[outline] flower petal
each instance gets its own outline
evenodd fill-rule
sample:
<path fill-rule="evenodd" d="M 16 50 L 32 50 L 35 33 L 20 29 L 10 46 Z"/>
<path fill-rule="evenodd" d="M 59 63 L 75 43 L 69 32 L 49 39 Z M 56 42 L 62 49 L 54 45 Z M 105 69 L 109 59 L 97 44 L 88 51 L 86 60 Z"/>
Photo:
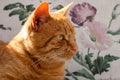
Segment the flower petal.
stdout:
<path fill-rule="evenodd" d="M 76 24 L 80 26 L 82 26 L 89 18 L 91 21 L 94 17 L 96 13 L 96 8 L 91 5 L 88 3 L 83 2 L 85 3 L 81 4 L 78 4 L 73 7 L 70 11 L 71 20 Z"/>
<path fill-rule="evenodd" d="M 87 22 L 85 25 L 89 28 L 90 36 L 95 38 L 96 39 L 95 46 L 96 44 L 96 49 L 100 50 L 104 50 L 107 49 L 112 46 L 113 42 L 113 41 L 109 36 L 107 33 L 107 29 L 104 24 L 103 24 L 99 22 L 94 21 L 92 22 Z"/>
<path fill-rule="evenodd" d="M 107 32 L 107 28 L 105 28 L 105 26 L 101 23 L 95 21 L 91 23 L 91 22 L 86 23 L 87 27 L 83 27 L 77 28 L 76 33 L 76 39 L 78 44 L 80 44 L 79 43 L 83 45 L 79 45 L 77 46 L 79 47 L 84 46 L 86 48 L 91 48 L 95 50 L 101 50 L 99 51 L 104 50 L 105 50 L 111 47 L 113 43 L 113 40 L 108 36 Z M 92 41 L 91 38 L 92 37 L 93 37 L 97 40 L 96 41 Z"/>
<path fill-rule="evenodd" d="M 84 46 L 86 48 L 90 48 L 95 49 L 95 43 L 91 41 L 89 34 L 90 36 L 90 34 L 87 27 L 80 27 L 82 28 L 77 28 L 76 33 L 76 38 L 78 46 L 79 47 Z M 80 42 L 80 46 L 79 44 Z"/>

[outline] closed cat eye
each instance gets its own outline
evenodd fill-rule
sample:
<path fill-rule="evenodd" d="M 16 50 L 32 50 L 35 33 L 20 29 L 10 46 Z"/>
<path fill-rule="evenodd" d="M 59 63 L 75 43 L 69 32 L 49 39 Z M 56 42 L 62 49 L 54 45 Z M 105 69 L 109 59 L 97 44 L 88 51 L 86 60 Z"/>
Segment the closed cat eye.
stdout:
<path fill-rule="evenodd" d="M 64 40 L 64 35 L 59 35 L 56 37 L 60 40 Z"/>

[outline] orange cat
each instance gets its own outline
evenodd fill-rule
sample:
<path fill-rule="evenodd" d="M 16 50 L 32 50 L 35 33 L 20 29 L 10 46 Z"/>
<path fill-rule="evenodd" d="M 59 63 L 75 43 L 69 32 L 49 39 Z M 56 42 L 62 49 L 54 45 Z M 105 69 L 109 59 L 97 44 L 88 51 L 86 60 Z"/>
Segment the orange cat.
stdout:
<path fill-rule="evenodd" d="M 65 71 L 64 73 L 65 65 L 66 61 L 67 61 L 72 58 L 72 56 L 76 53 L 77 49 L 77 45 L 76 45 L 74 28 L 66 17 L 67 12 L 70 7 L 72 3 L 62 9 L 58 11 L 53 13 L 49 13 L 48 8 L 48 3 L 44 2 L 39 6 L 35 9 L 35 10 L 29 17 L 27 21 L 19 33 L 8 43 L 0 42 L 0 80 L 62 80 L 64 79 Z"/>

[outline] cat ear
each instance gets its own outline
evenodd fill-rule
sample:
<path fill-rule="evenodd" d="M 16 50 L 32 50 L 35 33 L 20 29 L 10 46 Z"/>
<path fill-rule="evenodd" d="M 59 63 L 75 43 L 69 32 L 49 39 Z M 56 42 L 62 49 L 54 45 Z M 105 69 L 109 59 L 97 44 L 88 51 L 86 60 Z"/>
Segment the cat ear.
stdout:
<path fill-rule="evenodd" d="M 66 16 L 67 13 L 71 6 L 72 6 L 73 2 L 72 0 L 72 2 L 63 8 L 55 12 L 56 13 L 58 13 L 64 16 Z"/>
<path fill-rule="evenodd" d="M 47 2 L 42 2 L 35 10 L 33 14 L 34 14 L 33 17 L 33 26 L 35 29 L 36 30 L 37 30 L 39 25 L 46 22 L 46 21 L 49 16 L 49 7 Z"/>

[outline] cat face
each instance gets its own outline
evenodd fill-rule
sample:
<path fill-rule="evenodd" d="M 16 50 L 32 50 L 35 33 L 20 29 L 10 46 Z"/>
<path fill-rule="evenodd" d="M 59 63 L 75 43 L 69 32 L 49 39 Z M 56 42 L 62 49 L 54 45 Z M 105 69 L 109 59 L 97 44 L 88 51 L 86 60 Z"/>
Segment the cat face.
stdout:
<path fill-rule="evenodd" d="M 49 13 L 48 8 L 48 4 L 45 2 L 44 2 L 33 12 L 32 16 L 30 16 L 31 21 L 26 22 L 25 26 L 28 26 L 26 43 L 25 44 L 27 45 L 27 49 L 31 51 L 33 55 L 34 55 L 44 61 L 64 61 L 68 60 L 76 53 L 77 49 L 77 47 L 75 39 L 75 35 L 74 28 L 67 18 L 65 16 L 71 4 L 70 4 L 64 8 L 58 11 L 53 13 Z"/>

